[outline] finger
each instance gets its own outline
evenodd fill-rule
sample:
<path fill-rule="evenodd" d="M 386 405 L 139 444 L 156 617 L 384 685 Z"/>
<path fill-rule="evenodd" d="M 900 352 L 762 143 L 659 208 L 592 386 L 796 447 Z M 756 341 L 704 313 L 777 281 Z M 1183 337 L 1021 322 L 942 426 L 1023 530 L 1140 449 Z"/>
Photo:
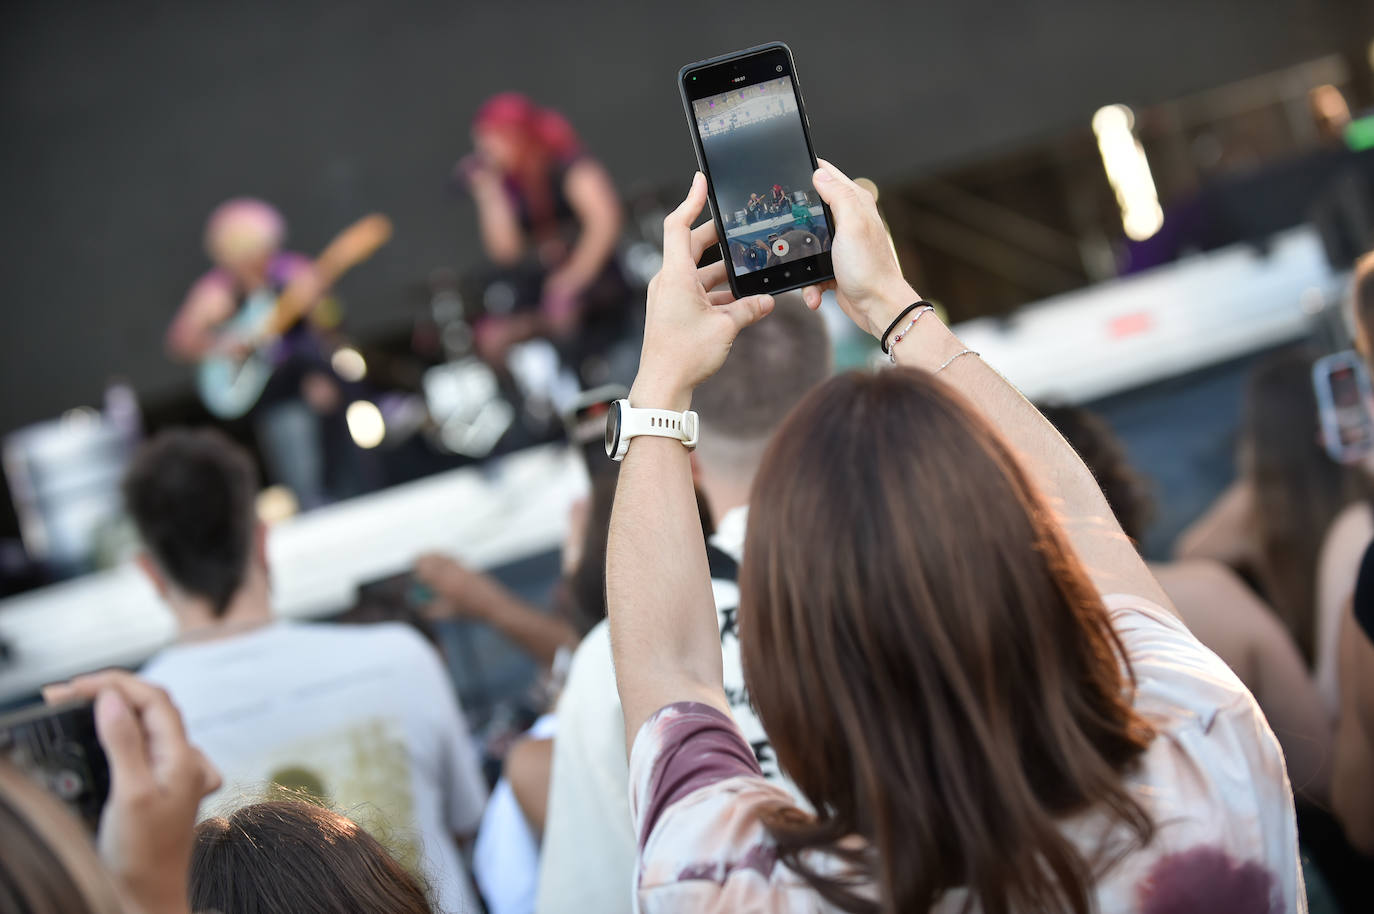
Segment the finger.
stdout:
<path fill-rule="evenodd" d="M 72 685 L 85 689 L 95 683 L 99 693 L 109 689 L 117 692 L 131 710 L 143 732 L 151 765 L 156 775 L 161 779 L 169 778 L 184 765 L 189 746 L 180 712 L 165 690 L 124 671 L 111 670 L 74 679 Z"/>
<path fill-rule="evenodd" d="M 199 796 L 203 797 L 219 789 L 223 784 L 223 777 L 217 768 L 202 751 L 192 747 L 193 759 L 199 777 Z"/>
<path fill-rule="evenodd" d="M 691 257 L 691 234 L 692 224 L 700 214 L 706 198 L 706 182 L 704 176 L 698 171 L 694 176 L 688 195 L 680 205 L 664 218 L 664 238 L 663 249 L 665 266 L 687 267 L 694 268 L 696 260 Z"/>
<path fill-rule="evenodd" d="M 744 297 L 721 307 L 733 320 L 738 331 L 758 321 L 770 312 L 774 306 L 774 301 L 771 295 L 764 294 Z"/>
<path fill-rule="evenodd" d="M 42 687 L 41 694 L 45 703 L 49 705 L 61 704 L 78 699 L 82 697 L 69 683 L 54 683 Z"/>
<path fill-rule="evenodd" d="M 733 291 L 726 289 L 707 293 L 710 306 L 723 306 L 728 305 L 736 300 Z"/>
<path fill-rule="evenodd" d="M 691 230 L 691 251 L 694 263 L 698 263 L 705 252 L 717 242 L 718 238 L 714 218 Z"/>
<path fill-rule="evenodd" d="M 836 287 L 834 281 L 829 281 L 824 283 L 804 287 L 802 291 L 803 300 L 807 307 L 814 311 L 820 307 L 822 300 L 823 293 L 828 290 L 832 290 Z"/>
<path fill-rule="evenodd" d="M 830 163 L 821 160 L 822 166 L 813 173 L 813 183 L 817 192 L 830 207 L 838 223 L 860 219 L 866 209 L 874 206 L 871 195 L 852 181 Z"/>
<path fill-rule="evenodd" d="M 100 690 L 95 699 L 95 719 L 98 738 L 109 760 L 113 791 L 135 795 L 157 788 L 143 733 L 133 711 L 118 689 L 112 687 Z"/>
<path fill-rule="evenodd" d="M 704 289 L 711 290 L 725 283 L 727 278 L 727 267 L 723 260 L 704 267 L 698 268 L 697 273 L 698 280 Z"/>

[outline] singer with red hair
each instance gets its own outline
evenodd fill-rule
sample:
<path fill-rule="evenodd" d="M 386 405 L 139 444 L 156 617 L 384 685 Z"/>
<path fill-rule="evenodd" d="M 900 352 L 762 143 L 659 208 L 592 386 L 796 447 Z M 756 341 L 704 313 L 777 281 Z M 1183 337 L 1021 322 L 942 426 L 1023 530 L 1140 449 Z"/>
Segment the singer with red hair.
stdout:
<path fill-rule="evenodd" d="M 488 360 L 501 365 L 510 343 L 543 334 L 565 344 L 576 340 L 588 320 L 622 312 L 630 291 L 615 259 L 622 221 L 621 204 L 609 175 L 599 163 L 585 153 L 574 129 L 560 113 L 541 107 L 520 93 L 506 92 L 488 99 L 480 108 L 471 126 L 475 150 L 459 163 L 457 177 L 467 185 L 476 201 L 482 244 L 489 259 L 500 269 L 531 268 L 542 277 L 536 311 L 518 311 L 509 315 L 488 315 L 477 325 L 478 348 Z"/>

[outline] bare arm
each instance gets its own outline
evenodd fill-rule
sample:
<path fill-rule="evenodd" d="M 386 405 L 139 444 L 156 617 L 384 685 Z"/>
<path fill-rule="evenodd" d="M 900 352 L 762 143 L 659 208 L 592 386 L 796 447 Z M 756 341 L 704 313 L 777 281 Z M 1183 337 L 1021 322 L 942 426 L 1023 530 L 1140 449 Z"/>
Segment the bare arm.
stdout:
<path fill-rule="evenodd" d="M 1142 596 L 1168 608 L 1170 602 L 1115 519 L 1091 473 L 1062 437 L 1019 392 L 988 365 L 975 356 L 954 357 L 966 347 L 932 314 L 926 314 L 894 351 L 899 365 L 933 371 L 941 369 L 939 377 L 969 399 L 1012 446 L 1060 518 L 1073 547 L 1098 589 L 1104 593 L 1121 592 Z M 816 190 L 831 207 L 837 223 L 833 255 L 838 302 L 860 327 L 879 338 L 895 317 L 920 297 L 904 279 L 872 196 L 826 162 L 816 175 Z M 819 306 L 820 292 L 813 287 L 805 292 L 809 306 Z"/>
<path fill-rule="evenodd" d="M 212 351 L 217 343 L 216 329 L 232 316 L 234 311 L 233 298 L 225 283 L 211 274 L 198 281 L 191 289 L 168 329 L 165 340 L 167 353 L 178 361 L 189 362 L 199 361 Z"/>
<path fill-rule="evenodd" d="M 723 690 L 720 639 L 700 519 L 693 489 L 688 451 L 677 441 L 646 436 L 633 440 L 619 474 L 607 551 L 607 603 L 614 661 L 628 744 L 632 744 L 644 720 L 660 708 L 675 701 L 694 700 L 728 711 Z M 639 373 L 629 399 L 637 408 L 688 409 L 694 387 L 720 368 L 738 331 L 768 313 L 773 303 L 769 296 L 757 296 L 736 301 L 728 292 L 707 293 L 726 279 L 723 262 L 697 270 L 694 264 L 716 237 L 713 222 L 692 232 L 691 225 L 706 203 L 706 181 L 699 173 L 686 200 L 664 220 L 664 267 L 650 284 Z"/>
<path fill-rule="evenodd" d="M 1180 534 L 1175 545 L 1175 558 L 1214 559 L 1235 568 L 1243 567 L 1252 562 L 1255 555 L 1255 544 L 1252 534 L 1252 490 L 1249 482 L 1244 479 L 1237 479 L 1209 506 L 1207 510 Z"/>
<path fill-rule="evenodd" d="M 507 754 L 503 771 L 511 787 L 512 791 L 530 827 L 538 834 L 544 832 L 551 779 L 553 739 L 525 738 L 516 743 Z"/>
<path fill-rule="evenodd" d="M 1292 638 L 1273 612 L 1230 568 L 1212 560 L 1192 560 L 1152 568 L 1189 629 L 1239 676 L 1255 697 L 1283 748 L 1290 779 L 1295 790 L 1319 803 L 1326 803 L 1330 788 L 1333 734 L 1329 716 L 1316 686 Z"/>
<path fill-rule="evenodd" d="M 489 170 L 482 170 L 472 176 L 471 186 L 478 213 L 479 229 L 484 249 L 490 259 L 499 265 L 508 266 L 514 264 L 523 256 L 525 245 L 524 234 L 520 227 L 516 211 L 497 174 Z"/>
<path fill-rule="evenodd" d="M 1329 713 L 1334 714 L 1339 702 L 1340 685 L 1338 680 L 1339 642 L 1342 618 L 1352 597 L 1365 551 L 1374 537 L 1374 518 L 1367 503 L 1357 502 L 1346 507 L 1332 524 L 1324 540 L 1319 558 L 1316 594 L 1316 635 L 1314 665 L 1317 685 L 1328 705 Z"/>
<path fill-rule="evenodd" d="M 482 621 L 500 632 L 546 668 L 551 666 L 560 648 L 574 649 L 580 639 L 568 622 L 541 611 L 525 602 L 492 577 L 466 568 L 447 556 L 432 554 L 417 559 L 415 571 L 417 577 L 434 591 L 439 600 L 427 612 L 431 618 L 461 617 Z"/>
<path fill-rule="evenodd" d="M 609 176 L 600 165 L 590 159 L 583 159 L 574 165 L 565 176 L 564 192 L 580 224 L 579 235 L 568 259 L 555 275 L 554 284 L 568 294 L 576 295 L 595 280 L 614 253 L 621 232 L 622 214 L 618 197 Z"/>
<path fill-rule="evenodd" d="M 1374 645 L 1357 623 L 1348 602 L 1343 613 L 1340 640 L 1341 711 L 1337 727 L 1335 769 L 1332 786 L 1333 806 L 1351 844 L 1364 854 L 1374 854 L 1374 779 L 1369 775 L 1374 769 Z"/>

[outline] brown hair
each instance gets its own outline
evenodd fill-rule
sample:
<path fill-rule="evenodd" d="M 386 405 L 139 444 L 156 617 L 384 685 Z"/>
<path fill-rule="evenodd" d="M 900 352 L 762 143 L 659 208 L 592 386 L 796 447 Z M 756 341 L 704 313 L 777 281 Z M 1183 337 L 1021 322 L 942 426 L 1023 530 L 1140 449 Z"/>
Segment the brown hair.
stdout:
<path fill-rule="evenodd" d="M 1346 505 L 1370 492 L 1359 471 L 1337 464 L 1327 455 L 1319 439 L 1319 415 L 1311 372 L 1317 353 L 1307 347 L 1291 347 L 1270 356 L 1257 365 L 1250 378 L 1242 425 L 1242 473 L 1252 484 L 1254 496 L 1252 515 L 1258 547 L 1258 566 L 1252 569 L 1267 598 L 1311 664 L 1315 638 L 1315 592 L 1320 550 L 1329 527 Z"/>
<path fill-rule="evenodd" d="M 196 828 L 190 875 L 190 907 L 197 911 L 215 910 L 222 914 L 256 914 L 289 910 L 298 914 L 350 914 L 361 910 L 374 914 L 428 914 L 432 911 L 423 888 L 369 833 L 348 818 L 313 804 L 295 800 L 274 800 L 243 807 L 228 816 L 207 819 Z"/>
<path fill-rule="evenodd" d="M 75 817 L 6 759 L 0 758 L 0 911 L 34 914 L 118 914 L 122 909 L 113 885 L 104 871 L 87 834 Z"/>
<path fill-rule="evenodd" d="M 1139 545 L 1153 510 L 1148 484 L 1133 468 L 1121 442 L 1102 418 L 1082 407 L 1058 404 L 1040 405 L 1036 407 L 1074 449 L 1095 478 L 1114 515 L 1128 537 Z"/>
<path fill-rule="evenodd" d="M 1128 666 L 1100 597 L 1009 448 L 978 413 L 930 375 L 910 369 L 838 376 L 808 396 L 778 432 L 756 477 L 741 575 L 740 640 L 746 682 L 782 766 L 817 811 L 813 817 L 785 807 L 764 816 L 782 859 L 829 901 L 852 911 L 926 911 L 948 890 L 964 886 L 983 911 L 1093 909 L 1093 881 L 1134 843 L 1149 843 L 1154 825 L 1122 784 L 1122 775 L 1148 745 L 1153 731 L 1132 709 Z M 1127 827 L 1131 843 L 1100 847 L 1089 861 L 1059 829 L 1063 817 L 1096 809 Z M 850 865 L 854 878 L 824 876 L 808 862 L 818 848 Z"/>
<path fill-rule="evenodd" d="M 161 570 L 180 588 L 209 602 L 215 615 L 222 615 L 243 582 L 249 566 L 256 522 L 255 501 L 258 485 L 256 469 L 245 451 L 217 430 L 175 428 L 161 432 L 139 450 L 127 472 L 123 484 L 124 501 L 145 546 Z"/>

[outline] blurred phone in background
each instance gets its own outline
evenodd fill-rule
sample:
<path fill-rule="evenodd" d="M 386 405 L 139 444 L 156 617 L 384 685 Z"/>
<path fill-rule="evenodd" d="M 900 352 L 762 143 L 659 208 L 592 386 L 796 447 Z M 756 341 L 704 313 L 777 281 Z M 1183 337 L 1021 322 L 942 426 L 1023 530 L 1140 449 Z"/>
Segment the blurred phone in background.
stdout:
<path fill-rule="evenodd" d="M 1346 351 L 1321 357 L 1313 366 L 1313 380 L 1320 416 L 1322 442 L 1329 456 L 1338 463 L 1347 464 L 1359 462 L 1374 452 L 1374 391 L 1362 360 L 1355 351 Z"/>
<path fill-rule="evenodd" d="M 54 706 L 38 705 L 0 717 L 0 755 L 32 778 L 66 805 L 94 832 L 109 793 L 110 774 L 106 755 L 98 740 L 92 703 L 83 701 Z"/>
<path fill-rule="evenodd" d="M 589 475 L 613 469 L 615 465 L 605 453 L 606 418 L 614 401 L 628 397 L 629 390 L 621 384 L 610 384 L 582 392 L 563 416 L 563 421 L 569 440 L 582 454 Z"/>

